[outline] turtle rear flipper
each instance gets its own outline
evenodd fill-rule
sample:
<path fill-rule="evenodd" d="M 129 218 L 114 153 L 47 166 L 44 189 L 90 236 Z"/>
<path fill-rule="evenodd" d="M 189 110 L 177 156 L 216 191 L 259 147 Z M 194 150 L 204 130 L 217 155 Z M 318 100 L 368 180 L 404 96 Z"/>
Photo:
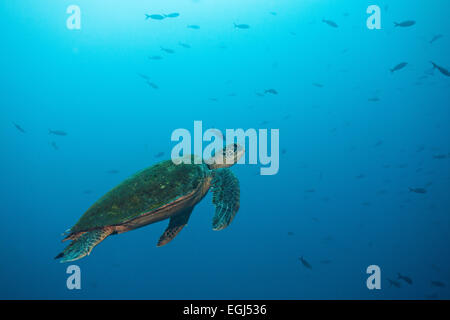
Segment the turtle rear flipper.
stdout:
<path fill-rule="evenodd" d="M 230 169 L 217 169 L 213 174 L 213 179 L 211 183 L 213 194 L 213 204 L 217 207 L 213 219 L 213 230 L 221 230 L 227 227 L 231 222 L 239 209 L 240 201 L 240 192 L 239 181 Z"/>
<path fill-rule="evenodd" d="M 64 251 L 57 255 L 54 259 L 59 259 L 61 258 L 60 262 L 67 262 L 77 260 L 82 258 L 87 255 L 89 255 L 93 248 L 107 237 L 113 233 L 113 227 L 105 227 L 103 228 L 94 230 L 86 232 L 71 242 L 70 245 L 65 248 Z"/>
<path fill-rule="evenodd" d="M 187 223 L 192 212 L 193 208 L 194 207 L 191 207 L 176 215 L 170 218 L 169 225 L 161 236 L 157 244 L 158 247 L 162 246 L 168 243 L 173 240 L 176 235 L 180 232 Z"/>

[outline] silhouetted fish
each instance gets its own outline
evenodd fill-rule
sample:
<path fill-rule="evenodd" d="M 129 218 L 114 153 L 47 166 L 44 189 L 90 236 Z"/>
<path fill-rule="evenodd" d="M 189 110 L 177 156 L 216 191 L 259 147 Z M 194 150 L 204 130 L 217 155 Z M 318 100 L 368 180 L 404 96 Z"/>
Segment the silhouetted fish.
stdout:
<path fill-rule="evenodd" d="M 392 73 L 399 70 L 403 69 L 408 63 L 406 62 L 402 62 L 398 64 L 394 67 L 395 68 L 390 69 L 391 74 Z"/>
<path fill-rule="evenodd" d="M 66 136 L 67 134 L 66 132 L 59 130 L 53 130 L 49 129 L 49 134 L 51 134 L 61 136 Z"/>
<path fill-rule="evenodd" d="M 162 51 L 166 52 L 167 53 L 171 54 L 175 53 L 175 51 L 171 49 L 162 47 L 160 47 Z"/>
<path fill-rule="evenodd" d="M 369 98 L 368 101 L 373 102 L 377 102 L 381 100 L 377 97 L 372 97 L 374 98 Z"/>
<path fill-rule="evenodd" d="M 191 48 L 191 46 L 190 45 L 185 43 L 179 42 L 179 45 L 185 48 Z"/>
<path fill-rule="evenodd" d="M 165 18 L 165 16 L 158 14 L 154 14 L 148 15 L 150 14 L 145 14 L 146 18 L 146 20 L 150 19 L 148 18 L 156 20 L 161 20 Z"/>
<path fill-rule="evenodd" d="M 19 125 L 15 123 L 13 123 L 13 124 L 17 130 L 21 132 L 22 133 L 26 133 L 24 129 Z"/>
<path fill-rule="evenodd" d="M 430 61 L 432 64 L 434 69 L 438 69 L 442 74 L 448 77 L 450 76 L 450 72 L 446 69 L 438 65 L 431 61 Z"/>
<path fill-rule="evenodd" d="M 90 190 L 84 190 L 83 193 L 86 194 L 90 194 L 93 192 Z"/>
<path fill-rule="evenodd" d="M 111 174 L 115 174 L 119 173 L 119 171 L 114 169 L 110 170 L 108 170 L 107 173 Z"/>
<path fill-rule="evenodd" d="M 321 260 L 320 263 L 323 264 L 329 264 L 333 261 L 332 260 L 324 259 L 326 260 Z"/>
<path fill-rule="evenodd" d="M 399 272 L 397 278 L 404 281 L 409 284 L 412 285 L 413 282 L 411 278 L 407 276 L 401 275 Z"/>
<path fill-rule="evenodd" d="M 401 23 L 394 22 L 394 26 L 397 27 L 409 27 L 415 24 L 416 22 L 412 20 L 406 20 L 408 21 L 399 22 Z"/>
<path fill-rule="evenodd" d="M 177 17 L 181 14 L 177 13 L 171 13 L 163 16 L 166 16 L 164 17 L 175 18 Z"/>
<path fill-rule="evenodd" d="M 388 277 L 387 279 L 389 283 L 391 288 L 393 286 L 397 288 L 401 288 L 401 283 L 397 281 L 389 279 Z"/>
<path fill-rule="evenodd" d="M 322 19 L 322 23 L 323 22 L 332 27 L 336 28 L 338 27 L 337 23 L 333 22 L 335 21 L 330 20 Z"/>
<path fill-rule="evenodd" d="M 164 156 L 164 152 L 160 152 L 156 154 L 155 157 L 155 158 L 159 158 L 163 156 Z"/>
<path fill-rule="evenodd" d="M 266 94 L 268 93 L 276 95 L 279 93 L 274 89 L 268 89 L 264 90 L 265 95 Z"/>
<path fill-rule="evenodd" d="M 151 79 L 146 75 L 139 73 L 137 74 L 142 78 L 146 80 L 147 80 Z"/>
<path fill-rule="evenodd" d="M 59 150 L 59 148 L 56 144 L 55 142 L 51 142 L 51 146 L 56 150 Z"/>
<path fill-rule="evenodd" d="M 444 283 L 440 281 L 430 281 L 431 286 L 443 288 L 444 287 L 446 287 L 445 283 Z"/>
<path fill-rule="evenodd" d="M 145 82 L 152 88 L 155 89 L 159 89 L 158 85 L 157 85 L 154 83 L 149 81 Z"/>
<path fill-rule="evenodd" d="M 163 57 L 158 55 L 153 55 L 155 56 L 149 56 L 148 58 L 151 60 L 159 60 L 163 59 Z"/>
<path fill-rule="evenodd" d="M 426 194 L 427 192 L 428 191 L 424 188 L 413 188 L 409 187 L 409 191 L 412 192 L 420 194 Z"/>
<path fill-rule="evenodd" d="M 289 236 L 293 236 L 295 234 L 293 232 L 289 232 L 287 233 Z"/>
<path fill-rule="evenodd" d="M 437 154 L 432 156 L 434 157 L 432 158 L 437 159 L 445 159 L 449 156 L 446 154 Z"/>
<path fill-rule="evenodd" d="M 313 83 L 312 85 L 319 88 L 323 88 L 325 86 L 319 83 Z"/>
<path fill-rule="evenodd" d="M 383 143 L 383 141 L 382 140 L 378 140 L 375 144 L 374 147 L 377 147 L 382 145 Z"/>
<path fill-rule="evenodd" d="M 312 267 L 309 262 L 304 259 L 302 255 L 299 259 L 303 265 L 305 267 L 309 269 L 312 269 Z"/>
<path fill-rule="evenodd" d="M 194 29 L 196 30 L 200 29 L 200 26 L 196 25 L 188 25 L 187 28 Z"/>
<path fill-rule="evenodd" d="M 238 24 L 234 23 L 234 27 L 240 29 L 248 29 L 251 27 L 247 24 Z"/>
<path fill-rule="evenodd" d="M 431 44 L 437 40 L 443 37 L 444 36 L 440 34 L 436 34 L 438 35 L 433 36 L 431 40 L 428 42 Z"/>

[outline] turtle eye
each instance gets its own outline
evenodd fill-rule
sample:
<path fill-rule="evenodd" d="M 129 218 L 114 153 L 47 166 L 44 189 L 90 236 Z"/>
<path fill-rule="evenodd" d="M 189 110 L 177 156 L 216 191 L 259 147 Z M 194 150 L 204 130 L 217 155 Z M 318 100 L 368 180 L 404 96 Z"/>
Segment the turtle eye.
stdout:
<path fill-rule="evenodd" d="M 237 144 L 234 144 L 233 147 L 234 148 L 233 151 L 236 152 L 238 148 Z"/>

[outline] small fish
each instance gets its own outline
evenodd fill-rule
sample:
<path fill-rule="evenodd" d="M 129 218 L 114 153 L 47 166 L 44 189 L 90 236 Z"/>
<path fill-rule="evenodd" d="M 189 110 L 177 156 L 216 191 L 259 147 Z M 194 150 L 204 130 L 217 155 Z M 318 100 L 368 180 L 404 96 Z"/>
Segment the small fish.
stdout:
<path fill-rule="evenodd" d="M 85 195 L 90 194 L 93 192 L 90 190 L 85 190 L 84 189 L 83 194 L 87 194 Z"/>
<path fill-rule="evenodd" d="M 377 97 L 372 97 L 374 98 L 369 98 L 368 101 L 373 102 L 377 102 L 381 100 Z"/>
<path fill-rule="evenodd" d="M 434 157 L 432 158 L 437 159 L 446 159 L 448 157 L 447 154 L 437 154 L 432 156 Z"/>
<path fill-rule="evenodd" d="M 444 75 L 448 77 L 450 77 L 450 72 L 446 69 L 438 65 L 431 61 L 430 61 L 433 66 L 433 69 L 437 69 Z"/>
<path fill-rule="evenodd" d="M 336 24 L 334 21 L 330 20 L 322 19 L 322 22 L 325 23 L 330 26 L 336 28 L 338 28 L 337 22 Z"/>
<path fill-rule="evenodd" d="M 393 286 L 397 288 L 401 288 L 401 283 L 398 281 L 392 280 L 388 278 L 387 279 L 389 283 L 391 288 Z"/>
<path fill-rule="evenodd" d="M 401 23 L 394 22 L 394 26 L 397 27 L 409 27 L 415 24 L 416 22 L 412 20 L 406 20 L 408 21 L 399 22 Z"/>
<path fill-rule="evenodd" d="M 154 83 L 149 81 L 145 82 L 152 88 L 155 89 L 159 89 L 158 85 L 157 85 Z"/>
<path fill-rule="evenodd" d="M 251 27 L 247 24 L 238 24 L 234 23 L 234 27 L 240 29 L 248 29 Z"/>
<path fill-rule="evenodd" d="M 317 83 L 313 83 L 312 85 L 319 88 L 323 88 L 325 86 L 323 84 Z"/>
<path fill-rule="evenodd" d="M 276 16 L 278 14 L 275 12 L 269 12 L 271 15 Z"/>
<path fill-rule="evenodd" d="M 431 44 L 437 40 L 443 37 L 443 36 L 442 34 L 438 34 L 434 36 L 433 36 L 431 40 L 428 42 Z"/>
<path fill-rule="evenodd" d="M 407 276 L 401 275 L 399 272 L 397 278 L 400 280 L 402 280 L 411 285 L 412 285 L 413 282 L 411 278 Z"/>
<path fill-rule="evenodd" d="M 445 283 L 444 283 L 440 281 L 432 281 L 430 282 L 431 286 L 443 288 L 444 287 L 446 287 Z"/>
<path fill-rule="evenodd" d="M 110 170 L 109 170 L 105 173 L 111 174 L 115 174 L 119 173 L 119 171 L 114 169 Z"/>
<path fill-rule="evenodd" d="M 164 156 L 164 152 L 160 152 L 156 154 L 155 157 L 155 158 L 159 158 L 163 156 Z"/>
<path fill-rule="evenodd" d="M 398 64 L 394 67 L 395 68 L 390 69 L 391 74 L 392 73 L 399 70 L 403 69 L 408 63 L 406 62 L 402 62 Z"/>
<path fill-rule="evenodd" d="M 332 260 L 324 259 L 326 260 L 321 260 L 320 263 L 323 264 L 328 264 L 332 263 Z"/>
<path fill-rule="evenodd" d="M 61 136 L 67 136 L 67 133 L 63 131 L 59 130 L 53 130 L 49 129 L 49 134 L 51 134 Z"/>
<path fill-rule="evenodd" d="M 186 27 L 192 29 L 196 30 L 200 29 L 200 26 L 196 25 L 189 25 Z"/>
<path fill-rule="evenodd" d="M 283 148 L 281 151 L 281 155 L 282 153 L 283 155 L 287 153 L 287 149 Z"/>
<path fill-rule="evenodd" d="M 15 123 L 13 123 L 13 124 L 17 130 L 21 132 L 22 133 L 26 133 L 24 129 L 19 125 Z"/>
<path fill-rule="evenodd" d="M 293 236 L 294 234 L 294 232 L 289 232 L 287 233 L 289 236 Z"/>
<path fill-rule="evenodd" d="M 190 45 L 185 43 L 179 42 L 179 45 L 185 48 L 191 48 L 191 46 Z"/>
<path fill-rule="evenodd" d="M 53 143 L 52 141 L 51 145 L 55 150 L 59 150 L 59 148 L 54 141 Z"/>
<path fill-rule="evenodd" d="M 162 51 L 166 52 L 167 53 L 171 54 L 175 53 L 175 51 L 171 49 L 162 47 L 160 47 Z"/>
<path fill-rule="evenodd" d="M 177 17 L 181 14 L 177 13 L 171 13 L 163 16 L 166 16 L 164 17 L 175 18 Z"/>
<path fill-rule="evenodd" d="M 374 147 L 378 147 L 382 145 L 383 143 L 383 141 L 382 140 L 378 140 L 375 144 Z"/>
<path fill-rule="evenodd" d="M 428 191 L 424 188 L 413 188 L 409 187 L 409 191 L 412 192 L 420 194 L 426 194 L 427 192 Z"/>
<path fill-rule="evenodd" d="M 263 93 L 257 92 L 255 94 L 260 97 L 263 97 L 265 95 Z"/>
<path fill-rule="evenodd" d="M 355 177 L 357 179 L 361 179 L 365 177 L 365 175 L 364 174 L 360 174 Z"/>
<path fill-rule="evenodd" d="M 151 60 L 162 60 L 163 58 L 164 57 L 157 55 L 153 55 L 155 56 L 149 56 L 148 58 Z M 148 77 L 147 78 L 148 80 Z"/>
<path fill-rule="evenodd" d="M 142 78 L 146 80 L 147 80 L 151 79 L 146 75 L 139 73 L 137 74 Z"/>
<path fill-rule="evenodd" d="M 309 262 L 304 259 L 302 255 L 299 259 L 303 265 L 305 267 L 309 269 L 312 269 L 312 267 Z"/>
<path fill-rule="evenodd" d="M 264 89 L 264 94 L 270 93 L 271 94 L 277 95 L 279 93 L 274 89 L 266 89 L 265 91 Z"/>
<path fill-rule="evenodd" d="M 158 20 L 162 20 L 166 17 L 165 16 L 158 14 L 154 14 L 148 15 L 150 14 L 145 14 L 146 18 L 146 20 L 151 19 Z"/>

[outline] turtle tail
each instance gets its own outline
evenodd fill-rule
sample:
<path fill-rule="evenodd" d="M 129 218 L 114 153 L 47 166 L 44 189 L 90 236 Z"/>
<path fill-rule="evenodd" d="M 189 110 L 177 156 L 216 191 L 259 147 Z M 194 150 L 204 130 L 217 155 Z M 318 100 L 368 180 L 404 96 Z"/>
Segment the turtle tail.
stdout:
<path fill-rule="evenodd" d="M 61 259 L 60 263 L 74 261 L 82 258 L 87 255 L 89 255 L 93 248 L 107 237 L 113 233 L 113 227 L 105 227 L 103 228 L 94 230 L 86 232 L 81 235 L 75 239 L 59 254 L 54 259 Z"/>

